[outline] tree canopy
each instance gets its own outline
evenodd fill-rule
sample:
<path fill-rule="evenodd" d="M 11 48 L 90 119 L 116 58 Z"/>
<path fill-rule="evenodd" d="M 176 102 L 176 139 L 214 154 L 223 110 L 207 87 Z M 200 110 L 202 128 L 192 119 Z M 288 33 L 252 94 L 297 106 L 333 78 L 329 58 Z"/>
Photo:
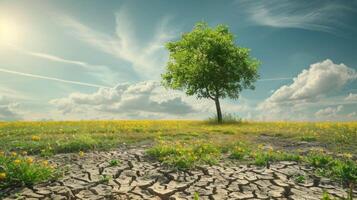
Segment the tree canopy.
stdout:
<path fill-rule="evenodd" d="M 221 112 L 220 110 L 219 99 L 228 97 L 234 99 L 238 99 L 240 92 L 244 89 L 254 89 L 253 83 L 259 78 L 258 69 L 260 62 L 250 56 L 250 50 L 236 45 L 234 36 L 226 25 L 221 25 L 211 28 L 205 23 L 201 22 L 196 24 L 191 32 L 183 34 L 180 40 L 169 42 L 165 45 L 169 52 L 169 60 L 166 67 L 166 71 L 162 76 L 164 86 L 174 89 L 183 90 L 189 95 L 197 95 L 198 98 L 208 98 L 214 100 L 216 104 L 218 120 L 220 123 L 222 120 Z"/>

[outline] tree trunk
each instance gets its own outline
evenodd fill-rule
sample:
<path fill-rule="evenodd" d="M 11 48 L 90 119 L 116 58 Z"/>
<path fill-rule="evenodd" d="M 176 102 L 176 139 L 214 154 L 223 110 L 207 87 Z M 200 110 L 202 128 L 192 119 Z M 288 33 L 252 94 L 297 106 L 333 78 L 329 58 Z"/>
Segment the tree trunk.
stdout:
<path fill-rule="evenodd" d="M 219 98 L 216 98 L 215 101 L 216 109 L 217 113 L 217 117 L 218 123 L 222 123 L 222 114 L 220 106 Z"/>

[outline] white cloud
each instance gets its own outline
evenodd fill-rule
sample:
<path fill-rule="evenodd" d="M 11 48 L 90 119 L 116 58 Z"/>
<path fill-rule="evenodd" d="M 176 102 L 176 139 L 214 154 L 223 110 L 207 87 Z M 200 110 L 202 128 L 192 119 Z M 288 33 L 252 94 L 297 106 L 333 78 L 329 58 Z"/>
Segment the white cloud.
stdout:
<path fill-rule="evenodd" d="M 0 95 L 0 121 L 17 120 L 21 119 L 21 116 L 18 111 L 17 106 L 18 108 L 18 103 L 13 103 L 15 102 L 10 101 L 10 99 L 6 97 Z"/>
<path fill-rule="evenodd" d="M 167 53 L 163 46 L 165 42 L 175 37 L 178 33 L 172 28 L 168 28 L 169 18 L 164 18 L 158 23 L 154 35 L 151 40 L 147 42 L 137 41 L 136 36 L 136 31 L 147 31 L 145 30 L 139 30 L 132 26 L 129 15 L 126 10 L 123 8 L 117 12 L 115 16 L 116 26 L 115 31 L 115 35 L 110 35 L 99 32 L 92 29 L 72 18 L 67 16 L 61 16 L 60 19 L 64 25 L 71 28 L 77 38 L 95 47 L 104 52 L 114 56 L 130 63 L 136 72 L 145 78 L 150 78 L 158 76 L 164 67 L 167 57 Z"/>
<path fill-rule="evenodd" d="M 326 101 L 326 98 L 339 91 L 341 88 L 357 78 L 357 74 L 355 70 L 343 64 L 336 64 L 328 59 L 324 61 L 310 65 L 309 69 L 302 71 L 297 77 L 293 79 L 293 83 L 282 86 L 278 89 L 269 97 L 261 103 L 259 104 L 258 108 L 262 113 L 262 118 L 265 119 L 307 119 L 306 112 L 310 109 L 313 104 L 320 103 Z"/>
<path fill-rule="evenodd" d="M 340 105 L 336 107 L 329 107 L 322 109 L 318 110 L 315 114 L 316 117 L 321 118 L 332 118 L 337 117 L 337 114 L 344 108 L 342 107 L 344 106 Z"/>
<path fill-rule="evenodd" d="M 335 34 L 342 34 L 342 30 L 347 30 L 351 31 L 356 29 L 355 28 L 346 26 L 344 19 L 355 10 L 350 5 L 336 1 L 332 2 L 326 1 L 320 1 L 304 3 L 297 1 L 280 0 L 262 1 L 255 1 L 237 0 L 238 5 L 247 13 L 250 20 L 258 25 L 282 28 L 295 28 L 327 32 Z"/>
<path fill-rule="evenodd" d="M 138 118 L 149 115 L 154 116 L 161 116 L 165 115 L 174 116 L 180 115 L 184 116 L 187 114 L 194 112 L 194 108 L 186 102 L 180 97 L 174 95 L 169 98 L 162 99 L 158 98 L 162 89 L 158 82 L 151 81 L 146 81 L 135 84 L 120 84 L 112 88 L 101 88 L 96 92 L 91 94 L 73 93 L 66 98 L 54 99 L 50 103 L 54 105 L 65 114 L 79 113 L 85 110 L 93 110 L 102 113 L 107 113 L 108 116 L 120 118 L 129 118 L 136 117 Z"/>
<path fill-rule="evenodd" d="M 157 81 L 146 81 L 133 84 L 128 83 L 120 84 L 112 88 L 101 88 L 97 91 L 91 94 L 77 93 L 71 93 L 68 97 L 50 100 L 50 103 L 56 106 L 61 113 L 56 113 L 53 119 L 61 115 L 66 119 L 94 119 L 98 118 L 107 119 L 130 119 L 134 118 L 138 119 L 147 118 L 174 119 L 178 118 L 183 119 L 202 119 L 207 118 L 211 115 L 216 112 L 214 102 L 208 99 L 197 99 L 191 96 L 187 96 L 181 91 L 166 90 Z M 226 101 L 221 102 L 223 112 L 234 113 L 242 115 L 252 110 L 245 99 L 241 99 L 239 103 Z"/>
<path fill-rule="evenodd" d="M 349 95 L 344 99 L 347 101 L 357 101 L 357 94 L 349 93 Z"/>

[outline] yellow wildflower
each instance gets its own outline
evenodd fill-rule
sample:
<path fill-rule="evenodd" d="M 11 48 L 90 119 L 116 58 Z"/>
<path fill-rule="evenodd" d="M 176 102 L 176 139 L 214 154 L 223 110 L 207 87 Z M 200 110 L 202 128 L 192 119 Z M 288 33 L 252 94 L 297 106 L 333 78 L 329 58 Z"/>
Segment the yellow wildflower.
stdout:
<path fill-rule="evenodd" d="M 31 137 L 32 141 L 39 141 L 40 139 L 40 137 L 38 136 L 33 136 Z"/>
<path fill-rule="evenodd" d="M 48 161 L 46 160 L 41 163 L 45 166 L 48 166 Z"/>
<path fill-rule="evenodd" d="M 15 164 L 20 164 L 21 162 L 21 160 L 17 159 L 15 160 L 14 161 Z"/>
<path fill-rule="evenodd" d="M 16 155 L 17 157 L 17 153 L 15 152 L 11 152 L 11 155 L 15 157 Z"/>
<path fill-rule="evenodd" d="M 343 155 L 346 159 L 347 158 L 351 159 L 353 157 L 352 154 L 348 153 L 344 153 Z"/>
<path fill-rule="evenodd" d="M 83 157 L 84 156 L 84 152 L 83 151 L 79 151 L 79 156 Z"/>
<path fill-rule="evenodd" d="M 6 177 L 6 173 L 2 172 L 4 173 L 0 173 L 0 180 L 4 180 Z"/>
<path fill-rule="evenodd" d="M 28 154 L 27 151 L 22 151 L 21 154 L 24 155 L 24 156 Z"/>
<path fill-rule="evenodd" d="M 5 152 L 1 151 L 0 152 L 0 156 L 4 156 L 5 154 Z"/>
<path fill-rule="evenodd" d="M 34 163 L 33 162 L 33 158 L 30 157 L 26 159 L 26 162 L 30 164 Z"/>

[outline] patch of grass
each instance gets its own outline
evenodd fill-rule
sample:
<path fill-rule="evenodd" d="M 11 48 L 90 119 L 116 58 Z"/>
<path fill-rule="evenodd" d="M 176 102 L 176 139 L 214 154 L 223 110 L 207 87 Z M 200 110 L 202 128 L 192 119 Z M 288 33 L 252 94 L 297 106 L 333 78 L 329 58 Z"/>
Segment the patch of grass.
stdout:
<path fill-rule="evenodd" d="M 348 199 L 352 199 L 352 189 L 356 186 L 357 182 L 357 163 L 349 158 L 336 158 L 330 155 L 328 155 L 323 151 L 313 151 L 305 157 L 305 161 L 316 168 L 317 173 L 324 176 L 340 181 L 345 187 L 349 188 L 348 195 L 349 193 Z"/>
<path fill-rule="evenodd" d="M 229 151 L 230 153 L 229 158 L 234 159 L 240 160 L 244 159 L 249 155 L 250 151 L 250 150 L 247 146 L 247 145 L 240 142 L 235 144 L 234 144 Z"/>
<path fill-rule="evenodd" d="M 229 113 L 223 113 L 222 116 L 222 122 L 225 124 L 230 124 L 241 123 L 242 121 L 242 119 L 237 115 Z M 217 119 L 217 114 L 212 115 L 214 116 L 208 118 L 207 121 L 208 123 L 213 124 L 218 124 Z"/>
<path fill-rule="evenodd" d="M 352 196 L 352 191 L 355 186 L 356 186 L 357 182 L 357 165 L 355 161 L 349 160 L 337 160 L 331 168 L 331 173 L 332 177 L 334 177 L 339 180 L 341 180 L 345 187 L 349 188 L 349 196 L 353 197 Z"/>
<path fill-rule="evenodd" d="M 329 195 L 330 194 L 325 191 L 323 191 L 323 195 L 321 199 L 322 200 L 336 200 L 336 198 L 333 198 Z"/>
<path fill-rule="evenodd" d="M 300 139 L 301 141 L 310 142 L 317 141 L 317 140 L 316 136 L 312 135 L 305 135 L 305 134 L 301 136 Z"/>
<path fill-rule="evenodd" d="M 54 179 L 59 176 L 59 171 L 57 170 L 45 160 L 37 160 L 31 157 L 19 155 L 15 152 L 9 153 L 0 152 L 0 188 L 4 188 L 16 186 L 24 186 L 22 185 L 30 186 L 37 183 Z"/>
<path fill-rule="evenodd" d="M 199 195 L 196 191 L 194 194 L 194 200 L 199 200 Z"/>
<path fill-rule="evenodd" d="M 275 151 L 271 149 L 267 150 L 260 150 L 252 153 L 251 155 L 254 159 L 254 164 L 258 165 L 259 166 L 269 166 L 269 163 L 277 161 L 300 161 L 301 159 L 301 157 L 297 154 L 285 152 L 277 151 Z"/>
<path fill-rule="evenodd" d="M 109 165 L 112 166 L 118 166 L 120 162 L 119 160 L 113 159 L 109 161 Z"/>
<path fill-rule="evenodd" d="M 346 152 L 357 153 L 357 122 L 318 122 L 314 123 L 302 122 L 254 122 L 226 123 L 219 125 L 215 123 L 211 124 L 206 121 L 164 120 L 125 120 L 121 121 L 74 121 L 52 122 L 0 122 L 0 148 L 4 151 L 26 151 L 30 154 L 41 154 L 44 156 L 51 156 L 52 154 L 94 150 L 106 150 L 117 146 L 123 143 L 129 143 L 152 140 L 163 134 L 165 140 L 180 141 L 190 141 L 195 139 L 215 141 L 225 144 L 230 143 L 239 139 L 249 142 L 254 142 L 257 135 L 264 134 L 271 136 L 280 136 L 273 139 L 280 140 L 286 138 L 294 140 L 315 140 L 309 136 L 314 136 L 317 142 L 331 151 L 341 153 Z"/>
<path fill-rule="evenodd" d="M 299 174 L 295 176 L 294 179 L 297 183 L 304 183 L 306 179 L 304 175 Z"/>
<path fill-rule="evenodd" d="M 313 150 L 315 151 L 311 151 L 305 158 L 305 161 L 312 166 L 316 168 L 321 168 L 323 169 L 331 167 L 334 163 L 334 158 L 330 155 L 326 154 L 323 150 Z"/>
<path fill-rule="evenodd" d="M 108 183 L 111 179 L 111 177 L 107 175 L 102 175 L 99 181 L 101 183 Z"/>
<path fill-rule="evenodd" d="M 215 164 L 219 160 L 220 154 L 219 148 L 211 144 L 203 142 L 196 142 L 193 144 L 188 144 L 180 142 L 169 142 L 159 141 L 157 145 L 149 149 L 147 152 L 149 155 L 170 166 L 180 169 L 185 169 L 192 168 L 200 164 Z"/>

